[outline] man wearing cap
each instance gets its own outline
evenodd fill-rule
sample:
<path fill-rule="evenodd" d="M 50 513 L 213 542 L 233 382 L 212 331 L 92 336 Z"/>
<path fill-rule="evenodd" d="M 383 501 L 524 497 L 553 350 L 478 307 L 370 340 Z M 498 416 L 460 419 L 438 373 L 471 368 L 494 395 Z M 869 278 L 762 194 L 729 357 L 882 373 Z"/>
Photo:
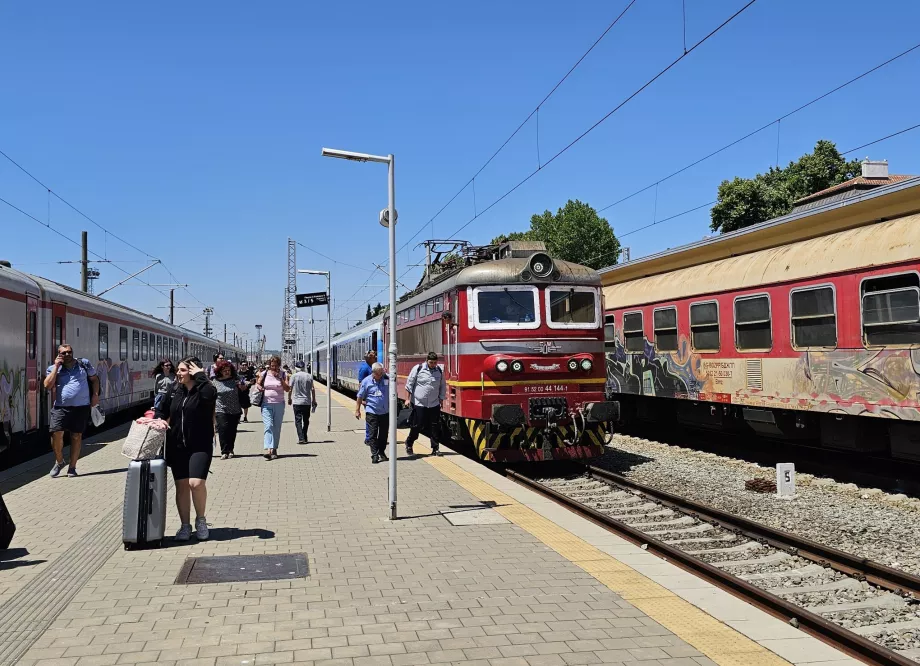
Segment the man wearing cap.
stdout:
<path fill-rule="evenodd" d="M 304 445 L 308 443 L 308 431 L 310 416 L 315 407 L 316 401 L 313 376 L 305 371 L 305 365 L 303 361 L 296 361 L 295 366 L 296 371 L 291 380 L 291 390 L 288 396 L 288 404 L 293 406 L 295 425 L 298 437 L 298 444 Z"/>
<path fill-rule="evenodd" d="M 377 362 L 377 353 L 373 350 L 369 350 L 366 354 L 364 363 L 359 368 L 357 377 L 359 386 L 364 379 L 372 374 L 372 367 L 375 362 Z"/>
<path fill-rule="evenodd" d="M 406 450 L 408 455 L 413 455 L 413 446 L 421 431 L 426 433 L 430 440 L 433 455 L 440 456 L 439 446 L 441 435 L 441 426 L 440 421 L 441 403 L 446 399 L 446 385 L 442 370 L 438 364 L 438 355 L 434 352 L 428 352 L 427 361 L 414 367 L 410 373 L 406 384 L 408 400 L 413 410 L 411 430 L 406 440 Z"/>

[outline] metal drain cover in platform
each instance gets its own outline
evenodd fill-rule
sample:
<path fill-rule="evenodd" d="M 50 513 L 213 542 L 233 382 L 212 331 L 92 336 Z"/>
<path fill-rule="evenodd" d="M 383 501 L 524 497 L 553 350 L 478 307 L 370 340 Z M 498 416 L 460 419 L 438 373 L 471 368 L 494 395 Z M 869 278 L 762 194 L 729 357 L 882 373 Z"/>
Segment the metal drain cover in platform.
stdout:
<path fill-rule="evenodd" d="M 310 574 L 306 555 L 302 553 L 292 554 L 194 557 L 187 558 L 175 580 L 175 584 L 199 584 L 241 582 L 303 578 Z"/>

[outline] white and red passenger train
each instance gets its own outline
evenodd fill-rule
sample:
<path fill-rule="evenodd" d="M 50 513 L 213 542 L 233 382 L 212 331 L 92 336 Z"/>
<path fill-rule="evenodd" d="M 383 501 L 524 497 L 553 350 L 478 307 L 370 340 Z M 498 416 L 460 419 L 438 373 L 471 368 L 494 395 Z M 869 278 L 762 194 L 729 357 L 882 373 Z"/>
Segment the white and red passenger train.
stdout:
<path fill-rule="evenodd" d="M 77 357 L 88 359 L 95 368 L 100 381 L 101 405 L 108 415 L 152 403 L 154 386 L 153 369 L 162 358 L 175 360 L 192 353 L 208 363 L 219 350 L 232 359 L 243 358 L 244 350 L 170 324 L 151 316 L 46 279 L 18 271 L 5 262 L 0 262 L 0 469 L 50 450 L 47 430 L 49 413 L 48 394 L 42 386 L 45 370 L 54 360 L 58 345 L 64 342 L 72 346 Z"/>
<path fill-rule="evenodd" d="M 707 428 L 756 432 L 785 439 L 811 439 L 825 446 L 920 461 L 920 178 L 889 176 L 862 177 L 807 198 L 788 216 L 600 271 L 607 305 L 608 389 L 621 401 L 624 417 L 674 421 Z"/>
<path fill-rule="evenodd" d="M 618 403 L 605 400 L 604 350 L 600 277 L 592 268 L 549 258 L 541 243 L 509 243 L 499 247 L 471 248 L 463 265 L 441 272 L 398 303 L 396 315 L 398 397 L 405 398 L 405 382 L 413 367 L 424 362 L 429 351 L 438 352 L 447 384 L 447 397 L 442 409 L 442 426 L 454 441 L 468 445 L 481 460 L 501 462 L 586 458 L 602 455 L 606 439 L 618 417 Z M 332 385 L 354 389 L 356 365 L 368 348 L 378 350 L 381 360 L 389 342 L 388 318 L 378 317 L 333 340 Z M 311 352 L 311 362 L 325 382 L 325 346 Z"/>

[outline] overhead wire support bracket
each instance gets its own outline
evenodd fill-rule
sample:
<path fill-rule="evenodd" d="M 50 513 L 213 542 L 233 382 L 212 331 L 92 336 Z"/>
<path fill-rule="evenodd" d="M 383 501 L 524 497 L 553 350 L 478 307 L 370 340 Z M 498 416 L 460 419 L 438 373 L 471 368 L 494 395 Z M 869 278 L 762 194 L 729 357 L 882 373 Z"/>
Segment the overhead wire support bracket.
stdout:
<path fill-rule="evenodd" d="M 161 263 L 159 259 L 157 259 L 147 266 L 114 285 L 95 295 L 100 297 L 104 294 L 122 285 L 153 267 Z"/>

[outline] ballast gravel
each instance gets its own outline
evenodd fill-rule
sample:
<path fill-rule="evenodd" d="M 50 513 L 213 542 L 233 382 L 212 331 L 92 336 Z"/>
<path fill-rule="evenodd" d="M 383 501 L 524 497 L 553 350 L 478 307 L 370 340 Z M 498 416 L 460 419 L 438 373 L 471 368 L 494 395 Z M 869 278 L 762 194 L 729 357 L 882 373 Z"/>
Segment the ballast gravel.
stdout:
<path fill-rule="evenodd" d="M 745 481 L 754 478 L 775 479 L 775 469 L 736 459 L 624 435 L 615 435 L 606 454 L 592 463 L 634 480 L 801 536 L 920 576 L 920 500 L 845 483 L 801 473 L 796 475 L 796 496 L 790 499 L 783 499 L 771 494 L 754 493 L 745 489 Z"/>

